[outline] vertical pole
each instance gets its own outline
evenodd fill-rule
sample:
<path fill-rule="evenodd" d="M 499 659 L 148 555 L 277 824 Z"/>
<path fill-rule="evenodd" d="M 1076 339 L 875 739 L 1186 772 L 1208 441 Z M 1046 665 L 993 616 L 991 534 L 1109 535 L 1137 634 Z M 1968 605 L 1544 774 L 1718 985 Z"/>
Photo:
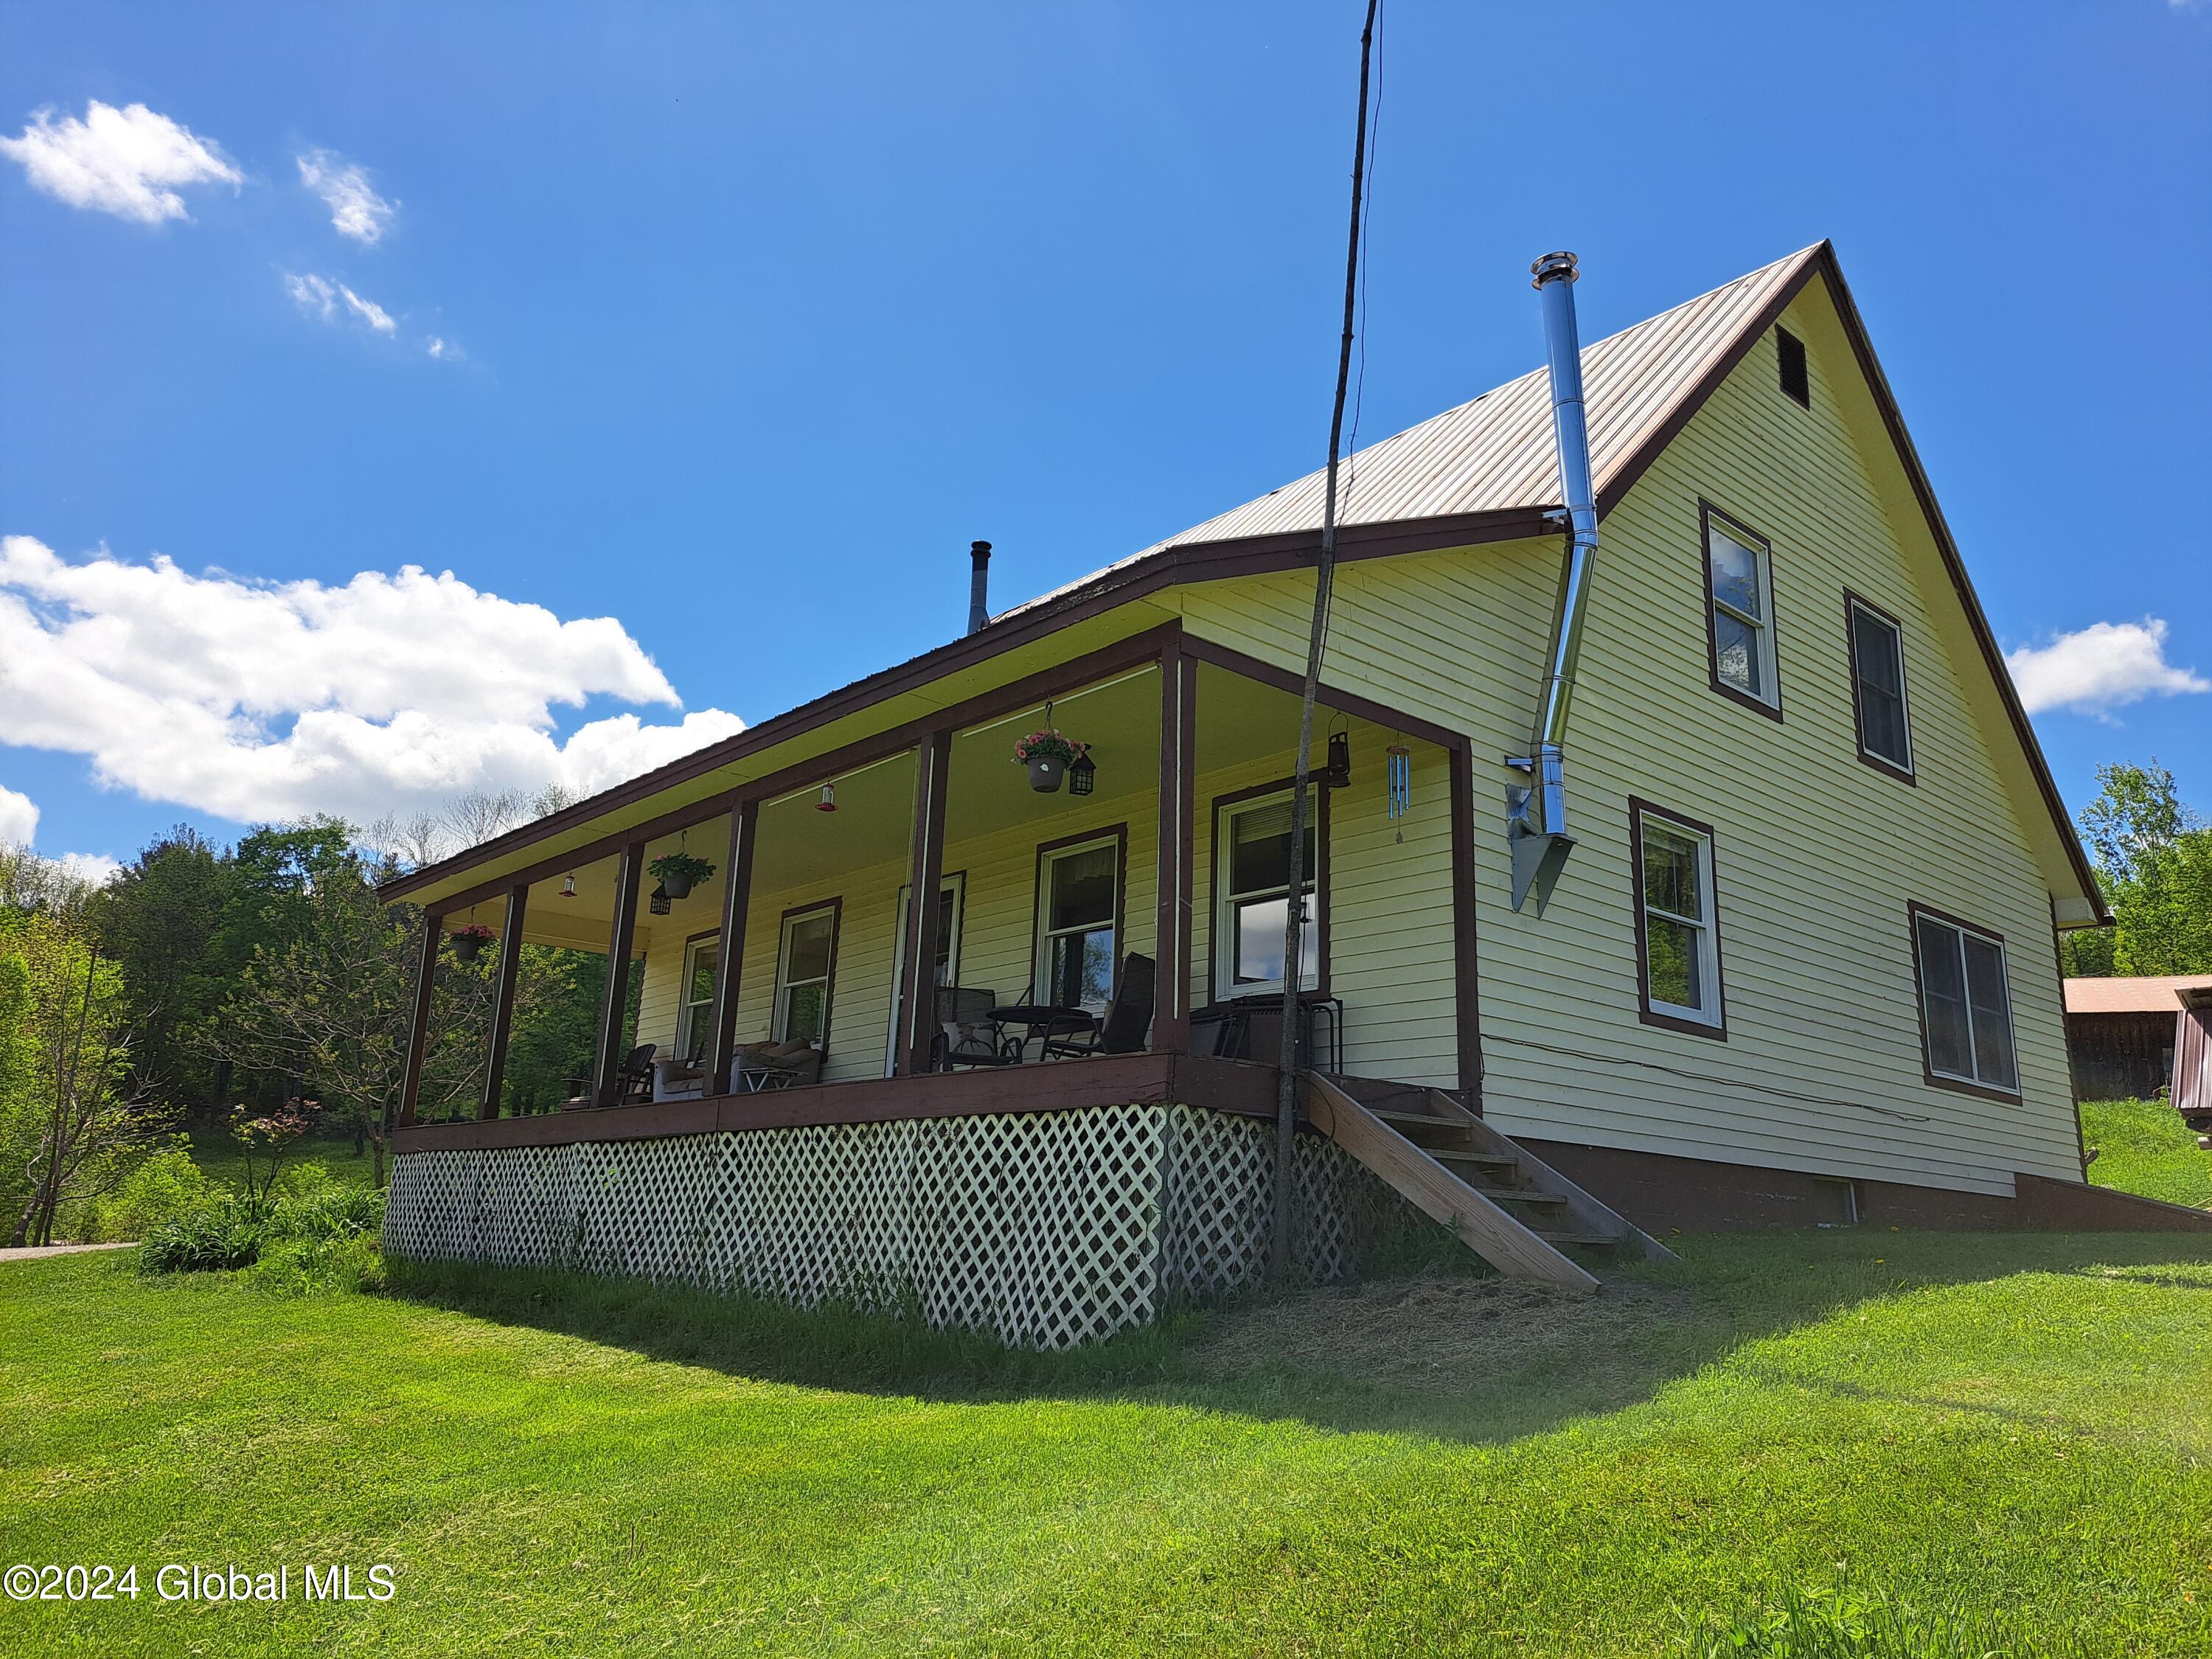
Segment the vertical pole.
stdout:
<path fill-rule="evenodd" d="M 1457 1071 L 1463 1103 L 1479 1116 L 1483 1111 L 1482 1093 L 1485 1068 L 1480 1029 L 1473 837 L 1474 821 L 1471 753 L 1468 740 L 1455 741 L 1449 751 L 1449 805 L 1451 815 L 1450 842 Z"/>
<path fill-rule="evenodd" d="M 905 957 L 902 967 L 898 1044 L 895 1069 L 898 1075 L 919 1075 L 929 1070 L 932 1040 L 936 1027 L 934 961 L 939 936 L 939 915 L 947 792 L 952 734 L 949 728 L 930 733 L 916 749 L 916 781 Z"/>
<path fill-rule="evenodd" d="M 416 1123 L 434 987 L 434 975 L 442 932 L 442 917 L 425 911 L 423 920 L 409 1037 L 398 1105 L 397 1123 L 403 1127 Z"/>
<path fill-rule="evenodd" d="M 737 1018 L 739 1000 L 758 805 L 758 801 L 748 798 L 732 808 L 723 909 L 720 925 L 716 991 L 710 1052 L 712 1070 L 708 1092 L 719 1097 L 732 1092 Z"/>
<path fill-rule="evenodd" d="M 528 892 L 527 884 L 518 884 L 509 888 L 502 932 L 483 1096 L 478 1117 L 487 1120 L 497 1118 L 518 978 L 523 927 Z"/>
<path fill-rule="evenodd" d="M 1157 969 L 1152 1048 L 1158 1052 L 1187 1053 L 1190 1048 L 1189 987 L 1193 920 L 1192 907 L 1196 659 L 1183 654 L 1179 635 L 1164 649 L 1160 665 L 1161 730 L 1158 781 Z"/>
<path fill-rule="evenodd" d="M 607 970 L 598 1035 L 596 1104 L 605 1106 L 617 1105 L 625 1054 L 622 1046 L 636 910 L 642 883 L 647 842 L 635 840 L 626 845 L 622 854 L 607 956 Z"/>

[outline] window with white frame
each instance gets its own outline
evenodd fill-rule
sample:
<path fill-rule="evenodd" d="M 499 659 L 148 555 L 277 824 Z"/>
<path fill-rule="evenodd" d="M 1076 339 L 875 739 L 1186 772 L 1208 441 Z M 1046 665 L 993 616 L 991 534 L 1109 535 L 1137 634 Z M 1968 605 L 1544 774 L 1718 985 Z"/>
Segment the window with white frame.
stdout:
<path fill-rule="evenodd" d="M 1281 993 L 1284 988 L 1284 957 L 1288 913 L 1291 792 L 1284 792 L 1223 805 L 1217 817 L 1213 974 L 1217 1000 Z M 1306 908 L 1301 935 L 1300 987 L 1308 989 L 1318 985 L 1322 915 L 1317 861 L 1319 797 L 1310 793 L 1301 865 L 1301 891 Z"/>
<path fill-rule="evenodd" d="M 687 1061 L 696 1061 L 703 1056 L 711 1035 L 720 945 L 718 935 L 712 934 L 691 940 L 686 945 L 679 994 L 677 1054 Z"/>
<path fill-rule="evenodd" d="M 1926 1065 L 1931 1080 L 2013 1094 L 2019 1085 L 2004 948 L 2002 938 L 1914 905 L 1912 917 Z"/>
<path fill-rule="evenodd" d="M 1723 1022 L 1712 830 L 1641 801 L 1632 803 L 1632 840 L 1637 864 L 1637 916 L 1643 1017 L 1650 1023 L 1691 1029 L 1701 1035 L 1722 1036 Z"/>
<path fill-rule="evenodd" d="M 1771 550 L 1764 539 L 1706 507 L 1704 517 L 1708 593 L 1711 675 L 1715 688 L 1773 710 L 1780 708 L 1772 615 Z"/>
<path fill-rule="evenodd" d="M 1040 849 L 1036 951 L 1036 994 L 1045 1006 L 1083 1008 L 1097 1014 L 1105 1009 L 1113 992 L 1122 872 L 1122 841 L 1118 833 Z"/>
<path fill-rule="evenodd" d="M 1846 599 L 1858 747 L 1863 757 L 1909 777 L 1914 770 L 1907 713 L 1901 626 L 1895 620 L 1853 595 Z"/>
<path fill-rule="evenodd" d="M 818 1048 L 825 1047 L 836 953 L 838 908 L 835 902 L 790 914 L 784 919 L 779 956 L 773 1026 L 773 1039 L 781 1042 L 805 1041 Z"/>

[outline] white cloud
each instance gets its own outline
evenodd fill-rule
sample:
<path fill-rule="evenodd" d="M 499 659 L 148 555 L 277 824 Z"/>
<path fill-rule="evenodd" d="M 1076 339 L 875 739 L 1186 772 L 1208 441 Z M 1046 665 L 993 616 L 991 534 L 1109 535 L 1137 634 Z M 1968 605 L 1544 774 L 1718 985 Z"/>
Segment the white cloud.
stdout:
<path fill-rule="evenodd" d="M 2212 681 L 2164 660 L 2167 625 L 2162 619 L 2147 618 L 2141 623 L 2097 623 L 2074 633 L 2062 634 L 2044 647 L 2023 647 L 2009 653 L 2007 659 L 2025 708 L 2032 714 L 2060 708 L 2100 715 L 2147 696 L 2212 691 Z"/>
<path fill-rule="evenodd" d="M 0 785 L 0 844 L 28 847 L 33 840 L 40 813 L 36 805 L 25 794 Z"/>
<path fill-rule="evenodd" d="M 36 112 L 19 138 L 0 138 L 0 150 L 22 163 L 33 186 L 72 206 L 103 211 L 147 225 L 189 216 L 177 187 L 213 183 L 242 184 L 243 176 L 217 145 L 139 103 L 119 110 L 94 99 L 82 120 L 47 108 Z"/>
<path fill-rule="evenodd" d="M 349 307 L 373 329 L 386 335 L 394 334 L 396 326 L 392 319 L 382 307 L 361 297 L 349 288 L 340 283 L 338 290 Z"/>
<path fill-rule="evenodd" d="M 95 887 L 104 887 L 112 881 L 124 868 L 122 862 L 106 854 L 70 853 L 61 855 L 58 861 L 66 874 L 76 880 Z"/>
<path fill-rule="evenodd" d="M 720 709 L 694 711 L 676 724 L 647 724 L 632 713 L 592 720 L 556 743 L 553 709 L 604 695 L 630 704 L 682 706 L 673 687 L 615 618 L 562 620 L 545 609 L 479 592 L 448 574 L 363 572 L 344 585 L 250 582 L 215 570 L 195 576 L 161 556 L 141 565 L 102 554 L 72 564 L 31 537 L 0 538 L 0 726 L 14 744 L 88 755 L 100 782 L 244 822 L 328 811 L 358 822 L 433 810 L 462 792 L 562 787 L 590 793 L 737 732 L 744 722 Z"/>
<path fill-rule="evenodd" d="M 459 348 L 441 337 L 434 336 L 428 338 L 426 346 L 427 354 L 434 359 L 443 361 L 458 361 L 462 355 Z"/>
<path fill-rule="evenodd" d="M 367 246 L 380 240 L 396 213 L 397 204 L 380 196 L 370 185 L 366 169 L 329 151 L 319 149 L 295 157 L 302 184 L 330 208 L 332 225 L 338 234 Z"/>
<path fill-rule="evenodd" d="M 341 301 L 350 313 L 375 331 L 389 336 L 396 334 L 396 322 L 383 307 L 361 296 L 348 286 L 318 275 L 283 272 L 281 276 L 289 295 L 302 311 L 326 321 L 336 320 Z"/>

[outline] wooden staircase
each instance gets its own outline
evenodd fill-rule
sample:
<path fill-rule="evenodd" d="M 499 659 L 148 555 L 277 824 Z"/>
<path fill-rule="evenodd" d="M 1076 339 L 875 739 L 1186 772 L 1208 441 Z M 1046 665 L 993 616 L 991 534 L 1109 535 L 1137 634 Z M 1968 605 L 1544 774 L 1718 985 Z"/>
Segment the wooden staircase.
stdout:
<path fill-rule="evenodd" d="M 1674 1261 L 1674 1253 L 1496 1130 L 1444 1090 L 1303 1073 L 1308 1115 L 1313 1125 L 1422 1212 L 1443 1224 L 1506 1277 L 1594 1292 L 1601 1282 L 1568 1251 L 1629 1250 L 1654 1261 Z"/>

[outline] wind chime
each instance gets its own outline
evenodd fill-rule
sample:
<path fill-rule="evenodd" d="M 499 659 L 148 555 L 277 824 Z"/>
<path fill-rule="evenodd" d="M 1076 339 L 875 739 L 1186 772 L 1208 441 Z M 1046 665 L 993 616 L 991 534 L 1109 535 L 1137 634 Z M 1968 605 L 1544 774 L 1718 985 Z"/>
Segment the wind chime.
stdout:
<path fill-rule="evenodd" d="M 1387 748 L 1388 815 L 1395 824 L 1410 813 L 1412 772 L 1410 749 L 1402 744 L 1394 743 Z M 1402 844 L 1403 835 L 1401 825 L 1395 835 L 1395 843 Z"/>

